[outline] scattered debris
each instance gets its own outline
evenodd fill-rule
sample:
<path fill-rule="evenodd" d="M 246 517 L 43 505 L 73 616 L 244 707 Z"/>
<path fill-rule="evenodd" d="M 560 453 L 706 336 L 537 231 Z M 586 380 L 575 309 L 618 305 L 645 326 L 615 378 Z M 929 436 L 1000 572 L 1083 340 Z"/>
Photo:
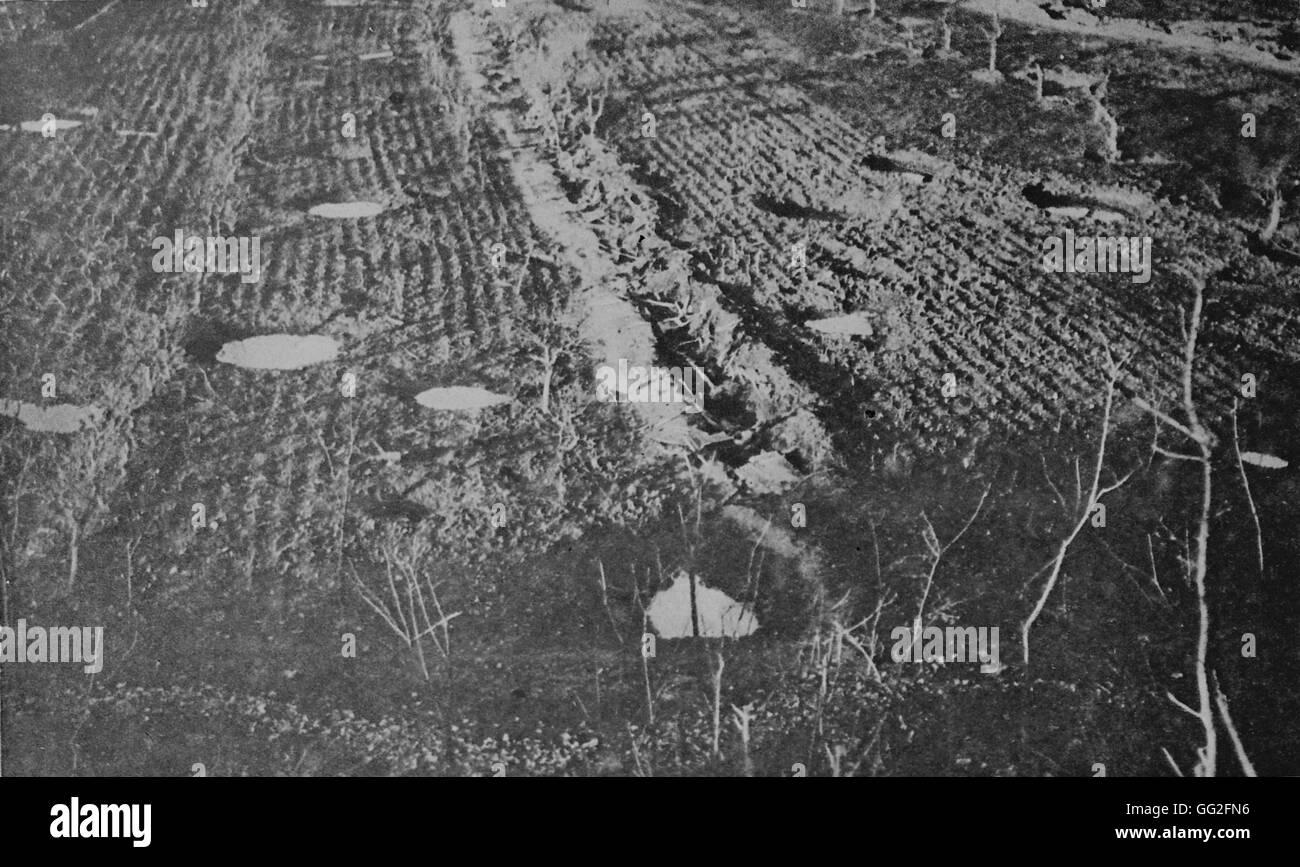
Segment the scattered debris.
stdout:
<path fill-rule="evenodd" d="M 663 445 L 684 447 L 693 452 L 698 451 L 710 445 L 730 441 L 732 436 L 723 432 L 707 433 L 692 425 L 684 413 L 672 413 L 656 423 L 649 426 L 646 437 Z"/>
<path fill-rule="evenodd" d="M 736 475 L 754 494 L 780 494 L 797 484 L 800 480 L 800 475 L 783 455 L 774 451 L 766 451 L 755 456 L 736 471 Z"/>

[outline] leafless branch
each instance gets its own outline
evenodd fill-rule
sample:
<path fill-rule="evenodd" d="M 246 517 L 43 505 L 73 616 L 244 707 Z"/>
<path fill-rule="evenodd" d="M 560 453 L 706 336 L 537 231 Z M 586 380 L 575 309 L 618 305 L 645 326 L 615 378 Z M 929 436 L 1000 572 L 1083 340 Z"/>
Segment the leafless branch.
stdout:
<path fill-rule="evenodd" d="M 1261 527 L 1258 514 L 1242 459 L 1239 443 L 1238 424 L 1237 420 L 1238 410 L 1238 401 L 1234 398 L 1231 416 L 1234 453 L 1236 461 L 1248 502 L 1256 532 L 1257 554 L 1260 574 L 1262 575 L 1265 569 Z"/>
<path fill-rule="evenodd" d="M 1256 772 L 1246 753 L 1235 726 L 1230 716 L 1227 699 L 1219 685 L 1217 673 L 1213 677 L 1217 705 L 1221 719 L 1227 731 L 1244 774 L 1248 777 L 1257 777 Z"/>
<path fill-rule="evenodd" d="M 1184 775 L 1169 753 L 1167 749 L 1162 747 L 1161 751 L 1170 766 L 1178 777 L 1183 777 Z"/>
<path fill-rule="evenodd" d="M 625 644 L 624 639 L 616 623 L 609 604 L 607 583 L 602 561 L 598 559 L 599 583 L 603 606 L 615 635 L 618 640 L 620 645 Z"/>
<path fill-rule="evenodd" d="M 1102 488 L 1100 479 L 1104 467 L 1115 393 L 1123 362 L 1115 363 L 1107 346 L 1108 375 L 1099 444 L 1086 506 L 1082 502 L 1082 496 L 1078 498 L 1076 521 L 1072 530 L 1061 542 L 1049 566 L 1051 571 L 1035 606 L 1021 626 L 1022 656 L 1025 663 L 1029 663 L 1029 637 L 1031 629 L 1043 610 L 1061 574 L 1066 556 L 1072 543 L 1086 524 L 1094 507 L 1102 496 L 1117 489 L 1131 477 L 1131 472 L 1112 485 Z M 1082 486 L 1076 457 L 1076 488 L 1081 494 Z"/>
<path fill-rule="evenodd" d="M 944 555 L 969 529 L 980 513 L 992 487 L 991 482 L 984 490 L 974 510 L 958 532 L 946 544 L 940 545 L 933 526 L 923 511 L 920 515 L 926 526 L 925 539 L 932 556 L 924 590 L 916 617 L 916 624 L 918 628 L 922 622 L 924 608 L 932 587 L 940 561 Z"/>

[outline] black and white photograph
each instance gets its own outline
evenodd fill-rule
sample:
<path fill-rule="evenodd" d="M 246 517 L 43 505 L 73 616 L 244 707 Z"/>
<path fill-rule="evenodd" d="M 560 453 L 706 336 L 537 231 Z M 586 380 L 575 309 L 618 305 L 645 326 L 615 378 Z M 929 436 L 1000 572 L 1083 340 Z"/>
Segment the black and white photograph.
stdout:
<path fill-rule="evenodd" d="M 1300 1 L 1281 0 L 0 0 L 0 777 L 13 778 L 275 777 L 998 777 L 1153 778 L 1300 777 Z M 64 799 L 50 809 L 48 837 L 124 836 L 148 846 L 147 815 Z M 1131 800 L 1098 835 L 1209 834 L 1203 811 Z M 1248 789 L 1208 811 L 1249 838 Z"/>

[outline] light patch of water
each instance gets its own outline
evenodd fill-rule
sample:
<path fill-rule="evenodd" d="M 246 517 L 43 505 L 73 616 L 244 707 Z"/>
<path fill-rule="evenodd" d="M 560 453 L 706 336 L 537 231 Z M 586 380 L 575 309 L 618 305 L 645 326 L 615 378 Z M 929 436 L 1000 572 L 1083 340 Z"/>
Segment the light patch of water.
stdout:
<path fill-rule="evenodd" d="M 30 121 L 22 121 L 19 126 L 22 131 L 38 133 L 42 132 L 45 126 L 45 122 L 41 120 L 32 120 Z M 75 128 L 82 125 L 82 121 L 66 119 L 55 119 L 54 126 L 56 132 Z"/>
<path fill-rule="evenodd" d="M 225 343 L 217 356 L 217 361 L 248 369 L 279 370 L 294 370 L 334 360 L 338 353 L 338 344 L 333 338 L 316 335 L 271 334 Z"/>
<path fill-rule="evenodd" d="M 364 201 L 354 202 L 323 203 L 311 207 L 308 211 L 309 215 L 330 219 L 360 219 L 374 217 L 385 210 L 384 205 L 378 202 Z"/>
<path fill-rule="evenodd" d="M 432 388 L 418 394 L 415 399 L 421 405 L 432 409 L 444 411 L 465 411 L 482 409 L 510 402 L 511 397 L 494 393 L 479 387 L 452 386 Z"/>
<path fill-rule="evenodd" d="M 874 331 L 867 314 L 858 312 L 832 317 L 809 321 L 808 327 L 825 334 L 840 336 L 870 336 Z"/>
<path fill-rule="evenodd" d="M 1285 468 L 1290 464 L 1286 460 L 1272 455 L 1256 452 L 1249 451 L 1241 453 L 1240 457 L 1243 463 L 1248 463 L 1262 468 L 1271 469 L 1281 469 Z"/>
<path fill-rule="evenodd" d="M 699 637 L 742 637 L 750 635 L 758 629 L 759 623 L 754 614 L 742 603 L 737 602 L 721 591 L 704 586 L 697 576 L 695 594 L 698 631 Z M 651 622 L 659 636 L 666 639 L 694 637 L 696 633 L 691 621 L 690 578 L 684 570 L 677 570 L 670 586 L 656 594 L 647 610 Z"/>
<path fill-rule="evenodd" d="M 84 428 L 96 425 L 103 415 L 103 409 L 95 406 L 79 406 L 68 404 L 45 406 L 9 399 L 0 399 L 0 415 L 15 418 L 27 428 L 39 432 L 62 433 L 76 433 Z"/>

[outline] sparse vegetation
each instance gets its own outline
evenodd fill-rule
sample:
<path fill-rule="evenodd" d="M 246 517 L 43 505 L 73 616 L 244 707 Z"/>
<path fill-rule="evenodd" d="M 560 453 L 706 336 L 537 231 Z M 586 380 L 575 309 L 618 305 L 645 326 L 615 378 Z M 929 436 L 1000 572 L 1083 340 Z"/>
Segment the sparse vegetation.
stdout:
<path fill-rule="evenodd" d="M 120 4 L 72 35 L 40 21 L 0 43 L 1 123 L 88 110 L 54 138 L 7 129 L 0 178 L 10 209 L 0 222 L 1 399 L 102 406 L 102 421 L 79 434 L 45 434 L 0 417 L 0 618 L 105 623 L 111 636 L 105 674 L 4 666 L 3 770 L 19 774 L 185 774 L 196 760 L 218 775 L 746 775 L 1085 775 L 1099 761 L 1128 774 L 1294 774 L 1294 732 L 1259 721 L 1300 719 L 1300 696 L 1278 654 L 1244 655 L 1241 634 L 1267 631 L 1273 649 L 1294 638 L 1295 486 L 1280 467 L 1296 415 L 1292 196 L 1294 131 L 1281 110 L 1293 89 L 1213 55 L 1179 68 L 1150 46 L 1078 41 L 964 9 L 832 4 L 798 15 L 785 4 L 519 4 L 506 15 L 437 0 L 338 7 L 251 0 L 213 5 L 214 27 L 194 27 L 183 4 Z M 633 363 L 691 368 L 707 383 L 704 411 L 661 418 L 594 400 L 595 327 L 611 297 L 644 318 L 646 346 L 610 325 Z M 1038 269 L 1041 237 L 1071 231 L 1157 238 L 1152 282 Z M 266 275 L 154 274 L 149 241 L 176 231 L 262 235 Z M 726 595 L 761 626 L 746 637 L 657 635 L 653 602 L 676 582 Z M 338 359 L 301 370 L 246 370 L 215 360 L 226 343 L 268 333 L 331 335 Z M 996 666 L 898 657 L 894 631 L 972 627 L 1018 636 Z M 509 399 L 472 411 L 423 407 L 414 396 L 459 387 Z M 44 88 L 33 59 L 77 68 L 77 92 Z M 312 204 L 381 202 L 365 219 L 318 220 Z M 998 87 L 999 68 L 1026 70 L 1033 89 Z M 1257 139 L 1240 135 L 1241 106 L 1260 109 Z M 953 46 L 988 61 L 972 81 Z M 1257 88 L 1260 105 L 1218 93 Z M 56 374 L 57 397 L 41 396 L 44 373 Z"/>

